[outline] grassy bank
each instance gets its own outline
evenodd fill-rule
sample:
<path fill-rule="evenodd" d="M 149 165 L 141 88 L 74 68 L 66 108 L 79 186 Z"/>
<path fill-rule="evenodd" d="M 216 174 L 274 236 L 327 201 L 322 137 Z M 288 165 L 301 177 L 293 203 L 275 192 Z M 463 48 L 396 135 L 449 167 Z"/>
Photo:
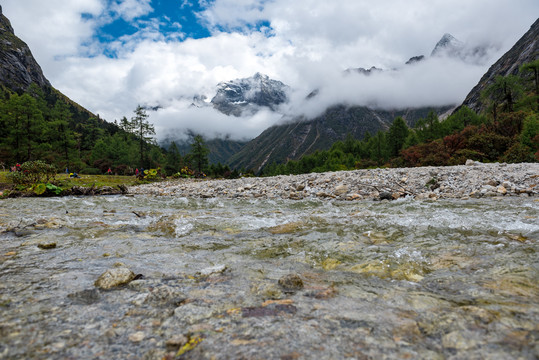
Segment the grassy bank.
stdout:
<path fill-rule="evenodd" d="M 69 195 L 71 189 L 75 188 L 84 189 L 94 189 L 96 190 L 108 188 L 118 189 L 120 187 L 124 187 L 144 183 L 144 181 L 137 180 L 134 176 L 99 175 L 78 175 L 81 177 L 75 178 L 71 178 L 66 174 L 57 174 L 53 180 L 49 182 L 62 190 L 62 191 L 59 195 Z M 4 171 L 0 171 L 0 196 L 7 196 L 10 194 L 16 193 L 20 196 L 26 196 L 34 194 L 32 186 L 16 185 L 9 179 L 8 172 Z M 49 191 L 46 195 L 51 195 Z"/>

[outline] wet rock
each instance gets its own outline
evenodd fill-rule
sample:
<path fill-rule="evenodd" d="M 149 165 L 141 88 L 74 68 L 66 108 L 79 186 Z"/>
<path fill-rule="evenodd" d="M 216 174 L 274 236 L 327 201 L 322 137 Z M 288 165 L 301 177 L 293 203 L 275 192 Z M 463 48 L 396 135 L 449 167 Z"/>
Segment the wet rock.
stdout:
<path fill-rule="evenodd" d="M 172 306 L 177 307 L 184 303 L 188 298 L 180 290 L 167 285 L 160 285 L 150 289 L 149 296 L 145 298 L 144 302 L 159 306 Z"/>
<path fill-rule="evenodd" d="M 388 261 L 372 261 L 350 267 L 350 271 L 367 275 L 368 276 L 375 276 L 384 279 L 405 280 L 415 282 L 419 282 L 424 278 L 425 270 L 421 264 L 412 261 L 399 263 Z"/>
<path fill-rule="evenodd" d="M 454 331 L 447 334 L 442 337 L 442 344 L 444 348 L 450 348 L 460 350 L 466 350 L 475 347 L 477 343 L 473 336 L 470 334 L 459 331 Z"/>
<path fill-rule="evenodd" d="M 335 297 L 338 293 L 337 289 L 336 289 L 332 286 L 329 287 L 314 289 L 306 293 L 305 296 L 309 297 L 313 297 L 317 299 L 324 300 L 326 300 Z"/>
<path fill-rule="evenodd" d="M 322 268 L 325 270 L 332 270 L 334 269 L 342 263 L 338 260 L 331 258 L 326 258 L 322 263 Z"/>
<path fill-rule="evenodd" d="M 187 324 L 191 325 L 210 318 L 215 315 L 215 311 L 210 308 L 206 306 L 199 305 L 194 303 L 189 303 L 178 307 L 174 311 L 174 317 L 179 319 Z"/>
<path fill-rule="evenodd" d="M 141 331 L 130 334 L 128 337 L 129 341 L 137 343 L 142 341 L 145 337 L 145 333 Z"/>
<path fill-rule="evenodd" d="M 303 191 L 305 189 L 305 185 L 303 184 L 297 184 L 296 187 L 296 191 Z"/>
<path fill-rule="evenodd" d="M 57 247 L 57 246 L 56 242 L 52 242 L 48 243 L 40 243 L 36 246 L 41 249 L 53 249 Z"/>
<path fill-rule="evenodd" d="M 294 291 L 303 289 L 304 285 L 302 279 L 296 274 L 289 274 L 282 277 L 278 280 L 278 284 L 285 290 L 290 291 Z"/>
<path fill-rule="evenodd" d="M 281 290 L 276 284 L 272 283 L 271 284 L 267 283 L 263 283 L 261 284 L 257 284 L 251 287 L 251 291 L 256 295 L 261 297 L 264 299 L 280 299 L 284 296 Z"/>
<path fill-rule="evenodd" d="M 280 316 L 288 314 L 294 314 L 298 311 L 296 307 L 290 303 L 271 303 L 273 304 L 258 306 L 260 307 L 246 307 L 241 309 L 242 315 L 244 318 L 253 317 Z"/>
<path fill-rule="evenodd" d="M 209 276 L 215 274 L 219 274 L 224 272 L 227 270 L 227 266 L 225 265 L 214 265 L 216 266 L 209 267 L 197 272 L 196 276 Z"/>
<path fill-rule="evenodd" d="M 393 195 L 391 192 L 381 192 L 379 195 L 379 200 L 394 200 Z"/>
<path fill-rule="evenodd" d="M 99 288 L 107 290 L 127 284 L 134 279 L 136 275 L 132 271 L 122 264 L 118 264 L 117 266 L 104 272 L 95 282 L 94 285 Z"/>
<path fill-rule="evenodd" d="M 302 228 L 303 224 L 304 223 L 296 222 L 290 222 L 292 223 L 288 223 L 281 225 L 276 226 L 269 229 L 267 230 L 272 234 L 284 234 L 293 233 L 298 231 Z"/>
<path fill-rule="evenodd" d="M 176 351 L 181 347 L 185 345 L 188 341 L 187 337 L 183 335 L 179 334 L 181 335 L 175 335 L 168 339 L 167 339 L 165 343 L 167 350 L 172 351 Z"/>
<path fill-rule="evenodd" d="M 35 233 L 35 231 L 28 229 L 15 229 L 14 232 L 15 236 L 18 237 L 23 237 L 31 235 Z"/>
<path fill-rule="evenodd" d="M 98 302 L 100 299 L 100 294 L 98 290 L 94 288 L 95 289 L 87 289 L 70 294 L 68 294 L 68 298 L 72 300 L 75 303 L 81 304 L 88 305 Z"/>

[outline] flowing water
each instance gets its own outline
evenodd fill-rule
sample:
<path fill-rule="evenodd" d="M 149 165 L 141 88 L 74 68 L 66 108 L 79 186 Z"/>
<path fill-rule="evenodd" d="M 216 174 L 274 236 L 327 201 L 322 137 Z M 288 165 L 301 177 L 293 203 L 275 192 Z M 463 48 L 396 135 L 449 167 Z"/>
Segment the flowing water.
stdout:
<path fill-rule="evenodd" d="M 0 359 L 165 359 L 394 359 L 533 359 L 539 357 L 539 202 L 531 198 L 442 201 L 349 202 L 325 201 L 193 199 L 143 196 L 114 196 L 110 197 L 26 198 L 0 200 Z M 101 290 L 93 286 L 96 278 L 119 261 L 139 276 L 126 286 L 111 290 Z M 293 273 L 304 282 L 288 284 L 278 281 Z"/>

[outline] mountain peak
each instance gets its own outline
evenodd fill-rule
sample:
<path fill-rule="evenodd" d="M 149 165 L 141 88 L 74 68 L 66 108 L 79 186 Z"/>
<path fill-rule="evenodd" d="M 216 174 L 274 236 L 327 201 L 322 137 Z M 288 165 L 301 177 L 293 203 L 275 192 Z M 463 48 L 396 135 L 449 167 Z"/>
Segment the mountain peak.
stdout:
<path fill-rule="evenodd" d="M 216 109 L 228 115 L 241 116 L 244 111 L 248 110 L 253 114 L 257 112 L 260 107 L 268 107 L 272 109 L 287 100 L 287 86 L 279 81 L 271 79 L 266 75 L 257 72 L 253 77 L 238 79 L 219 83 L 217 93 L 211 101 L 211 102 Z"/>
<path fill-rule="evenodd" d="M 457 39 L 449 33 L 445 33 L 436 45 L 431 54 L 431 56 L 436 56 L 445 53 L 448 55 L 457 55 L 464 46 L 464 43 Z"/>

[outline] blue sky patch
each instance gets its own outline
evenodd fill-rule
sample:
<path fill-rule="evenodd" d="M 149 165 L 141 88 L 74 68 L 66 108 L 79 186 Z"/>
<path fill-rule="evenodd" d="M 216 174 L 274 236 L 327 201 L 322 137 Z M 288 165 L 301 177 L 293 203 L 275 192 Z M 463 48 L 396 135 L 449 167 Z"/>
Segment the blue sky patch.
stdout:
<path fill-rule="evenodd" d="M 116 14 L 110 14 L 110 20 L 104 17 L 100 19 L 90 14 L 82 14 L 81 17 L 86 20 L 101 20 L 105 23 L 96 30 L 95 38 L 102 44 L 119 41 L 123 38 L 131 36 L 148 27 L 153 31 L 157 31 L 166 39 L 174 39 L 180 41 L 190 38 L 197 39 L 212 36 L 209 30 L 199 18 L 198 14 L 205 9 L 199 3 L 199 1 L 188 1 L 154 0 L 150 3 L 154 11 L 136 18 L 131 21 L 127 21 Z M 112 57 L 114 56 L 114 51 L 109 50 L 104 51 L 105 55 Z"/>

